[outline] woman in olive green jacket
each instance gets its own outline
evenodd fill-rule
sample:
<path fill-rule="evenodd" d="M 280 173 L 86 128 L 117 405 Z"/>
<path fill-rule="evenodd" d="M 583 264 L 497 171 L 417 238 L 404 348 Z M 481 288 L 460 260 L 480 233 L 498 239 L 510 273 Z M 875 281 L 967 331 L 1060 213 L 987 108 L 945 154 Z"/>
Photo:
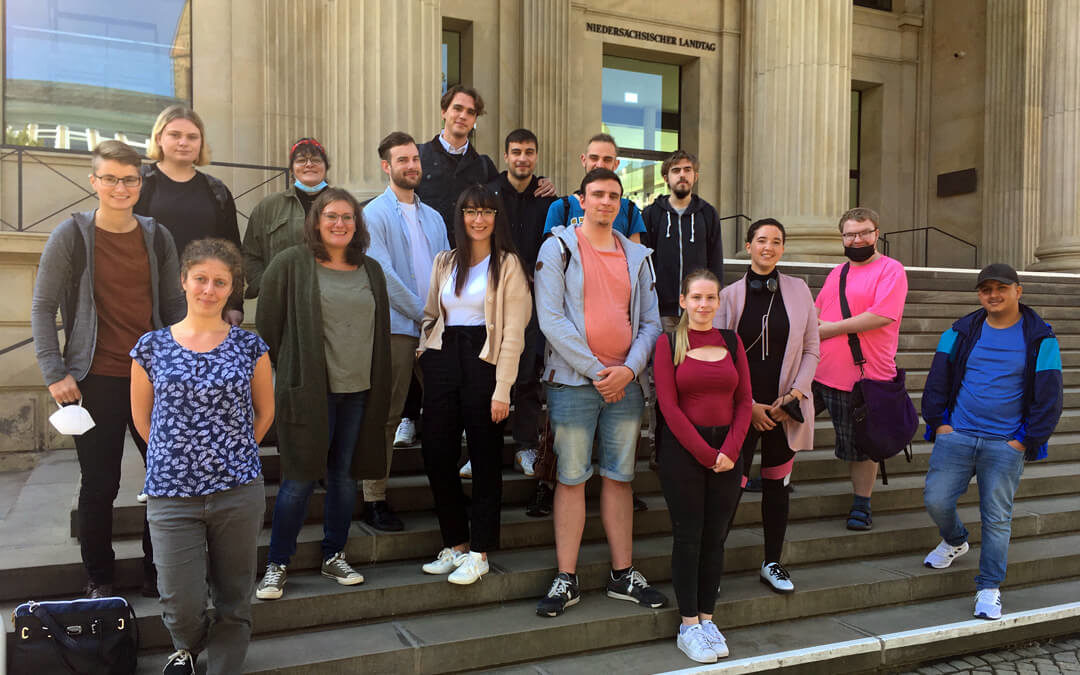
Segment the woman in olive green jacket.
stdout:
<path fill-rule="evenodd" d="M 282 597 L 287 565 L 296 548 L 296 540 L 305 518 L 308 501 L 317 482 L 324 479 L 327 493 L 325 502 L 322 575 L 344 585 L 360 584 L 364 579 L 343 557 L 357 492 L 356 479 L 382 478 L 387 471 L 383 437 L 390 393 L 389 306 L 384 274 L 379 264 L 365 254 L 369 239 L 357 201 L 347 190 L 329 188 L 314 201 L 305 223 L 305 244 L 286 249 L 272 260 L 265 273 L 255 322 L 276 367 L 275 397 L 282 476 L 275 505 L 267 571 L 255 594 L 262 600 Z"/>

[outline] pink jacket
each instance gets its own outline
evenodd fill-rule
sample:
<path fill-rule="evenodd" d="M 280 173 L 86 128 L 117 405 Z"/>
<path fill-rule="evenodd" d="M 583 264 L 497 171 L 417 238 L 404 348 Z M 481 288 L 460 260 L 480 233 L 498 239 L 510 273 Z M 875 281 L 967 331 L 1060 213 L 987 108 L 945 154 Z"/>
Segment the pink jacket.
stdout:
<path fill-rule="evenodd" d="M 783 394 L 794 388 L 805 394 L 800 406 L 804 419 L 802 425 L 790 419 L 783 424 L 789 447 L 794 451 L 813 449 L 814 419 L 814 406 L 811 386 L 819 360 L 818 317 L 809 288 L 803 280 L 780 273 L 779 278 L 780 292 L 783 297 L 789 324 L 789 334 L 782 364 L 778 391 Z M 719 308 L 713 326 L 736 330 L 746 303 L 746 286 L 745 276 L 737 282 L 722 289 Z"/>

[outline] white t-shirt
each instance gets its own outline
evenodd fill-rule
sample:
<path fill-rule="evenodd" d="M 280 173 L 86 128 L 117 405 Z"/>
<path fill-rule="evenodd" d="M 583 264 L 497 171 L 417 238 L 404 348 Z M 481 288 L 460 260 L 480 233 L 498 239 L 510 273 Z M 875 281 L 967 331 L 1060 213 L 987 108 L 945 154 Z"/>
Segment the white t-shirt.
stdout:
<path fill-rule="evenodd" d="M 426 301 L 429 289 L 433 263 L 433 259 L 430 254 L 430 245 L 420 226 L 418 219 L 417 204 L 398 202 L 405 219 L 409 238 L 414 272 L 416 276 L 419 297 L 422 303 Z"/>
<path fill-rule="evenodd" d="M 441 301 L 446 313 L 446 326 L 483 326 L 486 322 L 484 308 L 486 296 L 490 255 L 468 269 L 468 276 L 460 296 L 454 294 L 458 270 L 456 269 L 448 276 L 441 289 Z"/>

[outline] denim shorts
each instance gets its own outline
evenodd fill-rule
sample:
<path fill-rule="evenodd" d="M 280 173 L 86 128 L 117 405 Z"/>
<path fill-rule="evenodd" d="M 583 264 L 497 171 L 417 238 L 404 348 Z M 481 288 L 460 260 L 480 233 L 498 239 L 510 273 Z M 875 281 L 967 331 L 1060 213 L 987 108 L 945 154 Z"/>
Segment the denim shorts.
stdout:
<path fill-rule="evenodd" d="M 607 403 L 592 384 L 576 386 L 547 383 L 547 402 L 550 422 L 554 435 L 553 445 L 558 462 L 558 481 L 566 485 L 576 485 L 586 482 L 593 474 L 592 460 L 593 440 L 598 431 L 598 462 L 600 475 L 619 482 L 631 482 L 634 476 L 637 446 L 640 436 L 644 404 L 641 387 L 636 380 L 626 386 L 624 398 L 614 403 Z"/>

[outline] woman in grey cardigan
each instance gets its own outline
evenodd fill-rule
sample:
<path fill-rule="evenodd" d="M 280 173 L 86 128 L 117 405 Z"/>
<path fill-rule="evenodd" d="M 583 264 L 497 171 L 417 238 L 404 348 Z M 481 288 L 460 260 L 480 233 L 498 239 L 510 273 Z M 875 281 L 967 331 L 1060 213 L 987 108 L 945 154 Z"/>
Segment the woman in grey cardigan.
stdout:
<path fill-rule="evenodd" d="M 386 456 L 383 442 L 390 390 L 390 319 L 385 277 L 379 263 L 365 254 L 369 240 L 356 199 L 346 190 L 328 187 L 313 203 L 304 226 L 305 242 L 277 254 L 264 272 L 255 322 L 276 367 L 275 402 L 282 477 L 275 504 L 267 570 L 255 593 L 259 599 L 282 598 L 287 568 L 306 516 L 308 500 L 318 481 L 325 480 L 324 535 L 322 543 L 322 575 L 343 585 L 363 583 L 363 576 L 349 565 L 344 554 L 357 492 L 357 480 L 385 476 Z"/>

